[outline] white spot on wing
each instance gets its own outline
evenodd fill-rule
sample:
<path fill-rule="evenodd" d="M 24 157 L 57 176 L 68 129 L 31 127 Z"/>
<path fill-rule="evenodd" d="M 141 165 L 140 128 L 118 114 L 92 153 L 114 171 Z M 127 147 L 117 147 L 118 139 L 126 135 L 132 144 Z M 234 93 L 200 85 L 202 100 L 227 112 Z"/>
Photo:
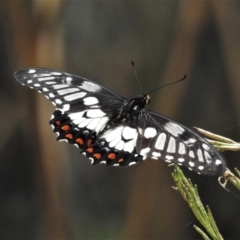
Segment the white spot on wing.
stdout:
<path fill-rule="evenodd" d="M 124 142 L 122 140 L 115 146 L 115 150 L 116 149 L 120 151 L 122 151 L 124 146 Z"/>
<path fill-rule="evenodd" d="M 50 74 L 55 75 L 62 75 L 62 73 L 58 72 L 53 72 Z"/>
<path fill-rule="evenodd" d="M 42 86 L 38 83 L 35 83 L 34 86 L 35 87 L 39 87 Z"/>
<path fill-rule="evenodd" d="M 53 85 L 52 88 L 57 89 L 66 88 L 70 86 L 66 84 L 56 84 L 58 85 Z"/>
<path fill-rule="evenodd" d="M 47 82 L 44 84 L 51 85 L 56 84 L 56 82 L 54 81 L 49 81 L 51 82 Z"/>
<path fill-rule="evenodd" d="M 31 69 L 27 72 L 30 73 L 35 73 L 37 71 L 35 69 Z"/>
<path fill-rule="evenodd" d="M 123 126 L 119 126 L 117 127 L 116 127 L 113 129 L 106 131 L 101 137 L 101 138 L 105 138 L 107 142 L 110 142 L 117 137 L 121 135 L 123 128 Z"/>
<path fill-rule="evenodd" d="M 192 158 L 196 157 L 195 156 L 193 151 L 191 149 L 189 152 L 189 156 Z"/>
<path fill-rule="evenodd" d="M 77 88 L 66 88 L 68 89 L 63 89 L 56 92 L 60 95 L 63 95 L 74 92 L 79 91 L 79 89 Z"/>
<path fill-rule="evenodd" d="M 151 127 L 147 127 L 144 132 L 144 137 L 147 138 L 151 138 L 155 137 L 157 133 L 156 129 Z"/>
<path fill-rule="evenodd" d="M 119 134 L 119 136 L 114 139 L 114 140 L 109 143 L 109 147 L 112 148 L 116 146 L 121 140 L 121 136 Z"/>
<path fill-rule="evenodd" d="M 141 136 L 143 132 L 143 129 L 139 127 L 138 126 L 138 131 L 140 134 Z"/>
<path fill-rule="evenodd" d="M 155 144 L 155 148 L 159 150 L 163 150 L 165 145 L 166 138 L 166 134 L 165 133 L 161 133 L 158 137 Z"/>
<path fill-rule="evenodd" d="M 203 170 L 204 168 L 204 166 L 199 166 L 198 168 L 199 170 Z"/>
<path fill-rule="evenodd" d="M 126 142 L 124 146 L 124 151 L 131 153 L 133 152 L 134 147 L 133 140 Z"/>
<path fill-rule="evenodd" d="M 158 152 L 152 152 L 152 157 L 153 157 L 157 158 L 161 156 L 162 155 Z"/>
<path fill-rule="evenodd" d="M 28 80 L 27 83 L 29 84 L 33 82 L 32 80 Z"/>
<path fill-rule="evenodd" d="M 48 73 L 37 73 L 33 75 L 35 78 L 40 77 L 47 77 L 52 75 Z"/>
<path fill-rule="evenodd" d="M 97 119 L 93 119 L 87 126 L 87 128 L 91 130 L 95 130 L 95 129 L 97 126 L 100 120 L 100 118 L 95 118 Z"/>
<path fill-rule="evenodd" d="M 131 162 L 130 161 L 129 166 L 136 164 L 136 162 Z"/>
<path fill-rule="evenodd" d="M 101 90 L 101 88 L 97 85 L 91 82 L 84 81 L 80 87 L 81 88 L 90 92 L 97 92 Z"/>
<path fill-rule="evenodd" d="M 174 136 L 176 137 L 182 134 L 185 130 L 180 126 L 172 122 L 168 122 L 163 126 L 165 130 L 166 130 Z"/>
<path fill-rule="evenodd" d="M 78 125 L 80 129 L 81 128 L 86 127 L 92 120 L 93 119 L 86 119 L 83 121 Z"/>
<path fill-rule="evenodd" d="M 70 84 L 71 84 L 72 81 L 72 77 L 67 77 L 66 80 L 67 83 Z"/>
<path fill-rule="evenodd" d="M 64 104 L 62 110 L 64 111 L 68 111 L 70 109 L 70 105 L 68 104 Z"/>
<path fill-rule="evenodd" d="M 56 99 L 55 102 L 57 104 L 62 104 L 62 101 L 60 99 Z"/>
<path fill-rule="evenodd" d="M 126 126 L 126 128 L 125 126 L 122 133 L 122 137 L 123 135 L 124 139 L 129 140 L 129 139 L 133 139 L 133 137 L 136 133 L 137 132 L 136 129 Z"/>
<path fill-rule="evenodd" d="M 77 119 L 73 120 L 73 122 L 77 125 L 78 125 L 87 119 L 88 118 L 82 118 L 84 117 Z"/>
<path fill-rule="evenodd" d="M 173 160 L 174 158 L 174 157 L 170 155 L 166 155 L 165 158 L 168 160 Z"/>
<path fill-rule="evenodd" d="M 101 117 L 106 116 L 106 113 L 105 113 L 99 109 L 91 109 L 93 110 L 88 110 L 87 112 L 87 116 L 91 118 L 97 118 Z"/>
<path fill-rule="evenodd" d="M 181 142 L 180 141 L 179 146 L 178 153 L 181 154 L 185 154 L 186 152 L 185 145 Z"/>
<path fill-rule="evenodd" d="M 82 117 L 85 112 L 86 111 L 80 111 L 82 112 L 78 112 L 69 114 L 69 117 L 73 120 L 82 118 Z"/>
<path fill-rule="evenodd" d="M 178 158 L 179 163 L 180 162 L 184 162 L 186 160 L 183 158 Z"/>
<path fill-rule="evenodd" d="M 208 145 L 204 143 L 203 142 L 202 146 L 205 150 L 209 151 L 210 149 Z"/>
<path fill-rule="evenodd" d="M 109 118 L 108 117 L 104 117 L 100 119 L 100 121 L 95 129 L 96 133 L 100 132 L 106 125 L 109 120 Z"/>
<path fill-rule="evenodd" d="M 95 97 L 88 97 L 83 99 L 85 105 L 93 105 L 99 103 L 98 99 Z"/>
<path fill-rule="evenodd" d="M 189 164 L 190 167 L 194 167 L 195 165 L 195 163 L 190 161 Z"/>
<path fill-rule="evenodd" d="M 215 161 L 216 166 L 217 165 L 221 165 L 222 163 L 222 161 L 218 159 Z"/>
<path fill-rule="evenodd" d="M 211 155 L 206 151 L 204 151 L 204 155 L 206 159 L 207 163 L 211 163 L 212 161 Z"/>
<path fill-rule="evenodd" d="M 151 147 L 146 147 L 148 148 L 145 148 L 140 151 L 140 155 L 146 156 L 147 154 L 148 152 L 149 154 L 150 148 Z"/>
<path fill-rule="evenodd" d="M 93 158 L 89 158 L 89 159 L 91 162 L 92 165 L 94 163 L 94 159 Z M 82 152 L 82 154 L 83 154 L 83 153 Z M 86 156 L 86 153 L 85 154 Z"/>
<path fill-rule="evenodd" d="M 39 81 L 43 81 L 54 80 L 56 78 L 54 77 L 39 77 L 38 79 Z"/>
<path fill-rule="evenodd" d="M 196 139 L 192 138 L 190 138 L 187 140 L 183 142 L 187 145 L 191 145 L 196 142 Z"/>
<path fill-rule="evenodd" d="M 170 137 L 170 139 L 168 143 L 167 152 L 170 153 L 175 153 L 176 151 L 176 142 L 174 138 L 172 137 Z"/>
<path fill-rule="evenodd" d="M 67 101 L 72 101 L 77 99 L 80 98 L 84 97 L 87 93 L 85 92 L 78 92 L 80 93 L 76 93 L 62 97 Z"/>
<path fill-rule="evenodd" d="M 204 162 L 203 155 L 201 149 L 198 149 L 197 151 L 198 159 L 200 162 Z"/>

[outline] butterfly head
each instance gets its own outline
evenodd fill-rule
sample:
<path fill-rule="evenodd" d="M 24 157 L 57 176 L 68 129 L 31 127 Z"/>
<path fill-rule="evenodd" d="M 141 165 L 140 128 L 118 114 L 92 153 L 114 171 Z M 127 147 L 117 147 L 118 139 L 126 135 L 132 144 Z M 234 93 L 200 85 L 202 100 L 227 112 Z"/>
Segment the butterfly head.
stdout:
<path fill-rule="evenodd" d="M 137 113 L 146 107 L 150 102 L 150 96 L 146 94 L 144 95 L 140 95 L 134 98 L 130 99 L 126 105 L 125 104 L 124 110 L 130 113 Z"/>

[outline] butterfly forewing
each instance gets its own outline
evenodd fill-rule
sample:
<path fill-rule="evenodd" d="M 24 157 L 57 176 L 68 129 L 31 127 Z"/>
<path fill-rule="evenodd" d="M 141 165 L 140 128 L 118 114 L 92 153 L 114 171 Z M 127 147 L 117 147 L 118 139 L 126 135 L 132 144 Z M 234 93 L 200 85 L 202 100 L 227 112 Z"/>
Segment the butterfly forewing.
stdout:
<path fill-rule="evenodd" d="M 67 140 L 69 143 L 74 144 L 91 160 L 93 164 L 104 163 L 108 165 L 121 166 L 127 166 L 141 161 L 148 157 L 150 158 L 164 160 L 170 163 L 174 163 L 188 167 L 189 169 L 202 174 L 211 175 L 222 175 L 226 169 L 226 164 L 223 158 L 214 147 L 209 144 L 206 140 L 189 129 L 163 116 L 148 110 L 144 108 L 150 98 L 146 95 L 130 99 L 129 101 L 108 89 L 92 81 L 75 75 L 43 68 L 34 68 L 21 70 L 15 73 L 16 79 L 24 85 L 37 90 L 45 95 L 57 108 L 54 112 L 50 123 L 58 136 L 57 140 Z"/>
<path fill-rule="evenodd" d="M 106 111 L 112 108 L 118 107 L 122 105 L 125 100 L 124 98 L 110 90 L 100 85 L 85 78 L 71 74 L 66 73 L 43 68 L 36 68 L 34 69 L 25 69 L 17 71 L 15 74 L 16 79 L 24 85 L 37 90 L 45 95 L 58 108 L 65 110 L 65 112 L 75 112 L 76 110 L 88 108 L 98 108 Z"/>
<path fill-rule="evenodd" d="M 95 126 L 98 130 L 102 130 L 99 124 L 103 127 L 105 126 L 107 121 L 111 116 L 111 115 L 116 113 L 126 100 L 117 94 L 105 88 L 104 87 L 89 80 L 75 75 L 43 68 L 37 68 L 33 69 L 24 69 L 15 73 L 15 76 L 19 82 L 32 88 L 37 90 L 43 94 L 59 109 L 68 114 L 68 115 L 77 126 L 81 126 L 90 125 L 91 131 Z"/>

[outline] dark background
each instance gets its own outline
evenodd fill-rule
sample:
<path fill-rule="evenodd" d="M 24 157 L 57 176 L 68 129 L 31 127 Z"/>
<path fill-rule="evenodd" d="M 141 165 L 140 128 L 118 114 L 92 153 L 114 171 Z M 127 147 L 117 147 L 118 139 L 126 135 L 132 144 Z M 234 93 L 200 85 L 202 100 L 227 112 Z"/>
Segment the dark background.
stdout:
<path fill-rule="evenodd" d="M 13 77 L 14 71 L 21 68 L 38 66 L 52 68 L 80 75 L 98 82 L 128 98 L 140 93 L 130 61 L 134 60 L 143 89 L 147 92 L 161 85 L 177 80 L 187 74 L 187 80 L 153 93 L 150 108 L 190 127 L 197 126 L 238 141 L 240 136 L 240 1 L 77 1 L 62 1 L 58 0 L 44 1 L 0 0 L 0 114 L 1 118 L 0 131 L 0 239 L 201 239 L 200 235 L 193 229 L 192 224 L 200 225 L 178 192 L 172 189 L 174 183 L 171 176 L 173 169 L 163 162 L 150 160 L 125 169 L 102 166 L 91 166 L 90 161 L 81 155 L 76 148 L 65 143 L 54 142 L 56 137 L 48 123 L 54 108 L 48 100 L 38 93 L 20 85 Z M 220 231 L 225 239 L 240 239 L 239 217 L 239 208 L 240 200 L 220 187 L 215 177 L 200 176 L 185 169 L 186 174 L 197 185 L 204 205 L 209 205 Z M 229 169 L 240 168 L 240 154 L 236 152 L 224 153 Z"/>

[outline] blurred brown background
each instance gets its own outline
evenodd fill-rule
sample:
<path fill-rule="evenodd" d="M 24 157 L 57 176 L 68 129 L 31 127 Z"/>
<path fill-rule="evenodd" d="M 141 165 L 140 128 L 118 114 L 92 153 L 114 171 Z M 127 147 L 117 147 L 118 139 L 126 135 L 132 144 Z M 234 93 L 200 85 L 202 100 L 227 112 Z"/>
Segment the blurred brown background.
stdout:
<path fill-rule="evenodd" d="M 56 137 L 48 123 L 54 108 L 48 100 L 38 93 L 20 85 L 13 77 L 14 71 L 21 68 L 38 66 L 52 68 L 80 75 L 102 84 L 128 98 L 140 93 L 130 61 L 135 61 L 138 75 L 146 92 L 161 85 L 177 80 L 187 74 L 186 81 L 153 93 L 150 108 L 190 127 L 197 126 L 239 141 L 240 133 L 240 1 L 88 1 L 34 0 L 30 1 L 14 0 L 0 0 L 0 112 L 1 116 L 0 133 L 0 239 L 202 239 L 192 228 L 193 223 L 200 226 L 186 204 L 172 187 L 174 185 L 171 175 L 173 169 L 163 162 L 150 160 L 125 169 L 102 166 L 91 166 L 90 161 L 81 155 L 76 148 L 65 143 L 54 142 Z M 239 216 L 240 200 L 221 188 L 214 177 L 204 177 L 185 170 L 187 176 L 197 183 L 204 204 L 210 206 L 220 231 L 225 239 L 240 239 Z M 240 154 L 236 152 L 224 153 L 230 169 L 236 167 L 240 168 Z"/>

